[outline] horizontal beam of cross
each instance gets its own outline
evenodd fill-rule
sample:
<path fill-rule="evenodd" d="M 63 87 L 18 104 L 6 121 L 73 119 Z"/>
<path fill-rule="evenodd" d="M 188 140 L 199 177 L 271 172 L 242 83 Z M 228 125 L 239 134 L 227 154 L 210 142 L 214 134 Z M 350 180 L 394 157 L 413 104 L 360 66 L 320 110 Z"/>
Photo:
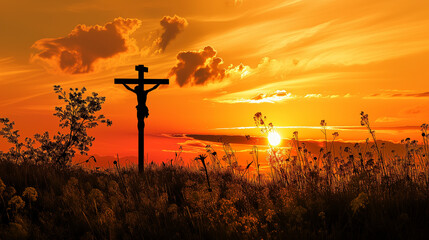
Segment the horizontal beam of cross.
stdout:
<path fill-rule="evenodd" d="M 142 84 L 140 83 L 147 84 L 169 84 L 169 79 L 132 79 L 122 78 L 120 79 L 116 77 L 114 83 L 117 84 Z"/>

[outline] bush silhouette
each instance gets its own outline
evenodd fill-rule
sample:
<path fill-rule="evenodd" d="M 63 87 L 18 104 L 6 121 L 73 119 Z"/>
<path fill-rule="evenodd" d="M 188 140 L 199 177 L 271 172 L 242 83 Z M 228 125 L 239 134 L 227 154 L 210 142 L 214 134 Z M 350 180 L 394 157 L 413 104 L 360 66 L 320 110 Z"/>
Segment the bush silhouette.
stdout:
<path fill-rule="evenodd" d="M 85 96 L 86 88 L 79 89 L 77 88 L 70 88 L 70 92 L 65 91 L 61 86 L 55 84 L 54 90 L 60 100 L 64 102 L 66 106 L 56 107 L 54 115 L 59 118 L 59 127 L 65 131 L 59 131 L 51 137 L 47 131 L 42 134 L 35 134 L 33 139 L 27 137 L 23 143 L 19 139 L 20 135 L 18 130 L 14 130 L 14 123 L 7 118 L 0 118 L 0 122 L 4 125 L 0 131 L 0 135 L 13 145 L 7 153 L 0 152 L 1 156 L 18 161 L 32 161 L 56 164 L 60 166 L 64 166 L 71 162 L 77 151 L 81 154 L 86 155 L 92 145 L 95 138 L 87 134 L 87 130 L 96 127 L 101 123 L 109 126 L 113 123 L 103 115 L 97 113 L 101 110 L 102 105 L 105 101 L 105 97 L 101 96 L 94 92 L 90 96 Z"/>

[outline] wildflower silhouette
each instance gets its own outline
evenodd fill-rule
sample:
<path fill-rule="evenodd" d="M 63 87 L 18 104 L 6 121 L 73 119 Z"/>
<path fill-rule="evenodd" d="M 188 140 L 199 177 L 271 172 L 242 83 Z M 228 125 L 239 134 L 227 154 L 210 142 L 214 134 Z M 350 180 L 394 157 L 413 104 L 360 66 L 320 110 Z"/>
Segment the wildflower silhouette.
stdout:
<path fill-rule="evenodd" d="M 0 195 L 2 195 L 6 188 L 6 186 L 0 177 Z"/>
<path fill-rule="evenodd" d="M 362 192 L 356 197 L 356 198 L 351 201 L 350 206 L 352 210 L 353 214 L 355 214 L 366 207 L 368 203 L 368 196 L 366 193 Z"/>
<path fill-rule="evenodd" d="M 25 207 L 25 203 L 20 196 L 16 196 L 16 195 L 12 197 L 8 202 L 9 207 L 13 210 L 16 211 L 17 211 L 24 208 Z"/>
<path fill-rule="evenodd" d="M 374 143 L 378 156 L 379 163 L 381 164 L 381 168 L 384 176 L 385 174 L 386 176 L 386 172 L 383 156 L 378 146 L 375 134 L 375 131 L 371 129 L 369 119 L 368 114 L 365 114 L 362 110 L 361 112 L 361 126 L 365 126 L 369 131 L 373 139 Z"/>
<path fill-rule="evenodd" d="M 32 206 L 32 202 L 35 202 L 37 200 L 38 196 L 38 194 L 35 188 L 31 187 L 26 187 L 22 195 L 28 202 L 29 207 L 31 210 Z"/>
<path fill-rule="evenodd" d="M 37 200 L 38 194 L 35 188 L 31 187 L 26 187 L 22 195 L 24 198 L 28 199 L 28 200 L 33 202 Z"/>
<path fill-rule="evenodd" d="M 205 172 L 208 185 L 208 191 L 211 192 L 212 192 L 211 185 L 210 187 L 210 182 L 208 174 L 207 167 L 205 161 L 205 160 L 207 157 L 208 156 L 204 154 L 200 154 L 199 156 L 194 159 L 198 161 L 202 161 L 201 162 L 203 166 L 203 171 Z"/>

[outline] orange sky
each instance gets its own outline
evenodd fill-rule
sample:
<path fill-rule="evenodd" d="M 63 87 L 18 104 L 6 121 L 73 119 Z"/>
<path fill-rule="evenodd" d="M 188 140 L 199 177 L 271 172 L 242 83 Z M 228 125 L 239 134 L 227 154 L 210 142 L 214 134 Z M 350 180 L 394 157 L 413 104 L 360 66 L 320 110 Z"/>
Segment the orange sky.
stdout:
<path fill-rule="evenodd" d="M 146 149 L 151 156 L 169 157 L 185 140 L 162 137 L 166 134 L 245 135 L 261 136 L 255 128 L 237 129 L 254 126 L 253 115 L 261 111 L 276 126 L 283 137 L 289 138 L 296 129 L 303 139 L 322 139 L 321 131 L 308 127 L 318 127 L 321 119 L 325 119 L 329 126 L 339 126 L 330 131 L 339 131 L 341 140 L 363 140 L 369 135 L 360 129 L 347 128 L 360 125 L 360 111 L 367 112 L 374 127 L 385 127 L 377 130 L 378 139 L 397 141 L 406 137 L 419 139 L 418 126 L 428 121 L 429 93 L 429 2 L 425 0 L 340 1 L 316 0 L 265 1 L 259 0 L 229 0 L 219 1 L 191 0 L 175 1 L 159 0 L 133 1 L 94 0 L 86 1 L 23 0 L 3 2 L 0 11 L 0 117 L 7 117 L 16 122 L 16 126 L 25 137 L 44 131 L 57 132 L 57 120 L 52 114 L 59 103 L 53 91 L 53 85 L 59 84 L 65 87 L 84 87 L 108 97 L 102 112 L 114 122 L 112 127 L 100 127 L 90 132 L 96 137 L 91 154 L 130 156 L 137 155 L 136 98 L 121 86 L 112 84 L 115 77 L 137 77 L 134 65 L 143 64 L 149 67 L 148 78 L 170 78 L 170 85 L 150 93 L 148 102 L 150 117 L 146 122 Z"/>

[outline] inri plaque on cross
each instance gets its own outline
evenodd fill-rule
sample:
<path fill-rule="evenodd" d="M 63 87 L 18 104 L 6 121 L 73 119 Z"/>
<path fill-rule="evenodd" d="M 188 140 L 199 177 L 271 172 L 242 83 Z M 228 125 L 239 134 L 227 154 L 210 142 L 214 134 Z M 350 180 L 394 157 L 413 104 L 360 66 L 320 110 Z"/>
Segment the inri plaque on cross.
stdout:
<path fill-rule="evenodd" d="M 148 93 L 157 88 L 161 84 L 169 84 L 169 79 L 144 79 L 144 73 L 148 72 L 148 68 L 143 65 L 137 65 L 134 70 L 138 71 L 138 79 L 120 78 L 115 78 L 114 84 L 122 84 L 129 90 L 135 93 L 137 96 L 138 105 L 136 106 L 137 110 L 138 128 L 138 168 L 140 173 L 144 173 L 144 126 L 145 128 L 144 118 L 146 118 L 150 115 L 148 109 L 146 105 L 147 97 Z M 147 90 L 143 89 L 145 84 L 156 84 L 155 86 Z M 134 89 L 130 88 L 127 84 L 138 84 Z"/>

